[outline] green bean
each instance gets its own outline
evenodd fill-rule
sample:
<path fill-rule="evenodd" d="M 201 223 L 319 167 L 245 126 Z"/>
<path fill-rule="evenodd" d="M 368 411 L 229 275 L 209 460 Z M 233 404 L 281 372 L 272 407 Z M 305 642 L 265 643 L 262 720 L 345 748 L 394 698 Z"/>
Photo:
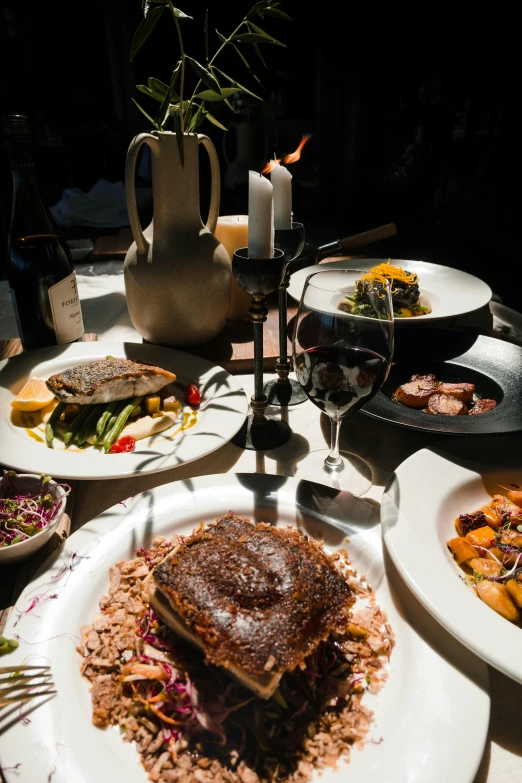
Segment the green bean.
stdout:
<path fill-rule="evenodd" d="M 46 442 L 51 443 L 54 438 L 54 427 L 56 423 L 67 406 L 66 402 L 59 402 L 53 410 L 49 419 L 46 425 L 45 432 Z"/>
<path fill-rule="evenodd" d="M 113 417 L 113 414 L 120 403 L 120 401 L 113 401 L 106 406 L 98 420 L 96 426 L 96 431 L 93 440 L 93 445 L 98 445 L 103 439 L 104 434 L 108 429 L 108 425 Z"/>
<path fill-rule="evenodd" d="M 136 396 L 130 400 L 119 414 L 112 428 L 108 431 L 104 441 L 104 448 L 105 452 L 108 452 L 114 442 L 118 437 L 132 412 L 140 403 L 143 398 L 143 394 L 142 396 Z"/>
<path fill-rule="evenodd" d="M 64 440 L 66 447 L 73 441 L 80 429 L 83 423 L 89 414 L 92 407 L 87 405 L 83 408 L 73 421 L 64 436 Z"/>
<path fill-rule="evenodd" d="M 92 405 L 89 414 L 84 421 L 80 430 L 79 430 L 77 442 L 81 448 L 86 442 L 98 419 L 106 404 L 103 403 Z"/>

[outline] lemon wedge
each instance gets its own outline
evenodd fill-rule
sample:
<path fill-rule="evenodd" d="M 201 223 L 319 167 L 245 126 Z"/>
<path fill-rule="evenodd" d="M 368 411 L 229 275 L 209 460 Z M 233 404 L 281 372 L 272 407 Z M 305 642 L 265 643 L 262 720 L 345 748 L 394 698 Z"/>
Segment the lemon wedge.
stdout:
<path fill-rule="evenodd" d="M 54 397 L 53 393 L 48 389 L 44 379 L 37 377 L 31 377 L 16 396 L 11 402 L 11 406 L 16 410 L 30 412 L 40 410 L 49 405 L 53 401 Z"/>

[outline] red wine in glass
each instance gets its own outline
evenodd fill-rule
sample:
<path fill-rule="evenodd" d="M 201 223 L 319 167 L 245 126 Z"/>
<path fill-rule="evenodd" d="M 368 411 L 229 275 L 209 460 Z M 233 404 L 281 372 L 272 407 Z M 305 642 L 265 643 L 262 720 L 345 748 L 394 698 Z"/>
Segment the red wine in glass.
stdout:
<path fill-rule="evenodd" d="M 331 416 L 343 416 L 350 410 L 359 408 L 370 400 L 381 387 L 389 367 L 389 360 L 368 349 L 341 344 L 314 347 L 297 354 L 295 358 L 295 369 L 299 382 L 310 400 L 323 412 Z"/>

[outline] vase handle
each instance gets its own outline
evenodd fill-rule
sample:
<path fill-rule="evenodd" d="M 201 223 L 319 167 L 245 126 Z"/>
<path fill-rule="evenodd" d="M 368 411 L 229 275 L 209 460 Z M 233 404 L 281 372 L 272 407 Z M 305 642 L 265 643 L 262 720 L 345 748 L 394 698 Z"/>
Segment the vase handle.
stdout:
<path fill-rule="evenodd" d="M 214 144 L 209 137 L 203 134 L 198 134 L 198 144 L 203 144 L 209 156 L 210 161 L 211 183 L 210 203 L 206 226 L 201 220 L 203 226 L 209 230 L 213 234 L 216 230 L 220 204 L 220 194 L 221 184 L 219 160 Z"/>
<path fill-rule="evenodd" d="M 138 153 L 141 147 L 144 143 L 148 143 L 150 147 L 153 140 L 157 145 L 157 138 L 151 134 L 147 133 L 142 133 L 135 136 L 131 142 L 127 153 L 125 171 L 125 184 L 126 200 L 129 222 L 134 240 L 139 254 L 147 254 L 149 247 L 149 243 L 144 235 L 140 225 L 137 207 L 135 188 L 135 171 Z"/>

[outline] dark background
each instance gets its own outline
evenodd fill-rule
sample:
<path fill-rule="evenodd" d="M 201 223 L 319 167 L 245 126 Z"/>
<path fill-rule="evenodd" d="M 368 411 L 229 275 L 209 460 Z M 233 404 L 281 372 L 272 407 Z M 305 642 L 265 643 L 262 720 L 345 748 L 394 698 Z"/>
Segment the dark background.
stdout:
<path fill-rule="evenodd" d="M 260 168 L 267 159 L 294 151 L 304 134 L 312 134 L 298 162 L 292 165 L 294 218 L 304 223 L 308 240 L 321 244 L 393 221 L 397 226 L 397 236 L 374 246 L 379 255 L 433 261 L 470 271 L 487 281 L 506 304 L 520 310 L 514 276 L 518 270 L 518 182 L 520 69 L 514 17 L 492 8 L 482 18 L 477 11 L 457 20 L 456 12 L 404 6 L 385 16 L 377 6 L 360 10 L 326 2 L 314 5 L 288 1 L 280 6 L 294 18 L 291 22 L 270 18 L 255 21 L 287 47 L 262 46 L 265 68 L 250 46 L 243 49 L 263 86 L 256 83 L 235 54 L 224 54 L 219 67 L 265 98 L 262 104 L 243 98 L 236 116 L 220 105 L 212 112 L 224 123 L 249 120 L 258 127 L 251 166 Z M 133 96 L 152 114 L 157 105 L 134 88 L 152 75 L 167 82 L 179 53 L 173 22 L 166 13 L 132 64 L 128 59 L 132 38 L 141 18 L 141 0 L 84 0 L 47 3 L 6 0 L 0 20 L 0 50 L 2 59 L 1 110 L 28 113 L 35 130 L 39 181 L 46 204 L 55 205 L 65 187 L 76 186 L 88 191 L 98 179 L 123 180 L 126 150 L 134 134 L 151 129 L 132 102 Z M 247 211 L 246 186 L 225 187 L 224 132 L 206 122 L 199 130 L 213 138 L 222 164 L 221 215 Z M 213 29 L 229 35 L 252 3 L 209 3 L 211 55 L 217 47 Z M 206 5 L 186 0 L 179 6 L 195 20 L 182 22 L 186 52 L 203 63 L 203 21 Z M 2 149 L 0 180 L 2 245 L 0 263 L 5 265 L 5 243 L 10 211 L 10 175 Z M 68 228 L 65 236 L 97 236 L 101 230 Z M 235 131 L 228 133 L 228 157 L 234 158 Z"/>

